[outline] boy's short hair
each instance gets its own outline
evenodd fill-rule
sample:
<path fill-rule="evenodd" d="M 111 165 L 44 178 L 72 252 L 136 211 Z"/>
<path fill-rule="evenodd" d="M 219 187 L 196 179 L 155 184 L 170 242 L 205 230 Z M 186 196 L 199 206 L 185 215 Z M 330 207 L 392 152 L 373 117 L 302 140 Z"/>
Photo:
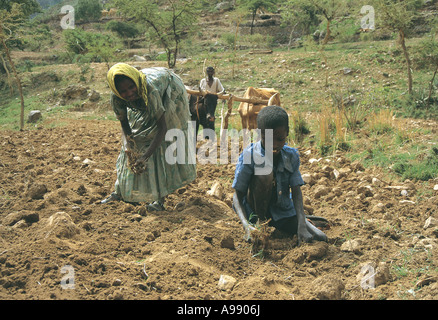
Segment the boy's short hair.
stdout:
<path fill-rule="evenodd" d="M 279 106 L 272 105 L 262 108 L 257 117 L 257 126 L 262 132 L 267 129 L 275 129 L 280 127 L 289 128 L 289 118 L 287 113 L 284 109 Z"/>

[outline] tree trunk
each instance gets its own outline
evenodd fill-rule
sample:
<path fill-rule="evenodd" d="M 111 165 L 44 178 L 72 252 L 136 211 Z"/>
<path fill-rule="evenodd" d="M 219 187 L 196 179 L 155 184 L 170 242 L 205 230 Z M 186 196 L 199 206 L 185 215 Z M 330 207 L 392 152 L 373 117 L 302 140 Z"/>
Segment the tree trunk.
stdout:
<path fill-rule="evenodd" d="M 292 28 L 290 32 L 288 46 L 288 50 L 290 50 L 290 47 L 292 42 L 293 34 L 297 25 L 298 25 L 298 21 Z"/>
<path fill-rule="evenodd" d="M 172 49 L 174 50 L 170 50 L 170 55 L 169 59 L 170 57 L 169 69 L 173 69 L 176 65 L 177 55 L 177 49 Z"/>
<path fill-rule="evenodd" d="M 176 66 L 176 62 L 178 57 L 179 51 L 179 41 L 176 41 L 175 46 L 173 60 L 173 64 L 174 68 Z"/>
<path fill-rule="evenodd" d="M 433 89 L 433 85 L 435 77 L 438 71 L 438 65 L 435 70 L 432 78 L 430 82 L 429 95 L 428 94 L 427 105 L 427 109 L 429 108 L 430 102 L 431 97 Z"/>
<path fill-rule="evenodd" d="M 13 93 L 13 88 L 11 83 L 12 79 L 11 81 L 11 76 L 10 74 L 7 66 L 5 60 L 4 60 L 2 55 L 0 53 L 0 58 L 2 61 L 3 66 L 6 72 L 8 81 L 8 84 L 10 91 L 11 96 Z"/>
<path fill-rule="evenodd" d="M 327 25 L 325 38 L 323 40 L 322 44 L 324 45 L 328 43 L 331 33 L 330 27 L 331 21 L 331 19 L 327 19 Z"/>
<path fill-rule="evenodd" d="M 23 131 L 24 127 L 24 99 L 23 95 L 21 82 L 17 72 L 14 64 L 10 55 L 10 52 L 8 48 L 4 39 L 2 39 L 2 46 L 4 47 L 6 55 L 10 64 L 11 64 L 11 68 L 14 74 L 19 92 L 21 101 L 21 105 L 20 124 L 20 131 Z"/>
<path fill-rule="evenodd" d="M 410 58 L 406 47 L 405 40 L 404 30 L 399 30 L 400 41 L 404 54 L 407 65 L 408 83 L 408 90 L 409 94 L 412 94 L 412 80 L 411 63 Z"/>
<path fill-rule="evenodd" d="M 252 18 L 252 20 L 250 29 L 250 33 L 252 36 L 253 32 L 254 24 L 256 13 L 256 11 L 253 11 Z"/>
<path fill-rule="evenodd" d="M 232 68 L 232 79 L 234 79 L 235 71 L 235 67 L 236 47 L 238 34 L 238 30 L 241 22 L 242 16 L 239 16 L 237 21 L 236 23 L 236 27 L 234 39 L 233 44 L 233 56 L 232 63 L 233 61 Z"/>
<path fill-rule="evenodd" d="M 166 52 L 168 68 L 170 69 L 174 68 L 175 64 L 174 60 L 175 60 L 173 56 L 174 56 L 173 54 L 173 50 L 168 48 L 166 48 Z"/>

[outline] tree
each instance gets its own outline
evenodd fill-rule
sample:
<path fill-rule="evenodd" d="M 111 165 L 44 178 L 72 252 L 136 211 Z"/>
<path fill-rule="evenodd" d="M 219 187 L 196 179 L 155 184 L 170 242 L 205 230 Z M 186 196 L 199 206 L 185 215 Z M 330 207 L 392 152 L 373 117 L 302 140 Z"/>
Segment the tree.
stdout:
<path fill-rule="evenodd" d="M 347 6 L 350 0 L 307 0 L 309 4 L 313 6 L 317 11 L 317 13 L 325 19 L 327 24 L 326 29 L 326 33 L 324 38 L 322 42 L 323 45 L 327 44 L 330 39 L 331 31 L 330 27 L 332 22 L 337 18 L 341 16 L 346 12 Z M 303 6 L 307 1 L 302 1 Z"/>
<path fill-rule="evenodd" d="M 406 39 L 409 35 L 412 23 L 417 15 L 417 9 L 421 7 L 423 1 L 419 0 L 374 0 L 375 11 L 377 20 L 380 25 L 394 31 L 398 34 L 398 42 L 402 48 L 406 60 L 408 81 L 408 90 L 409 94 L 412 94 L 412 79 L 411 60 L 406 45 Z"/>
<path fill-rule="evenodd" d="M 319 23 L 316 10 L 311 4 L 299 2 L 295 0 L 288 0 L 283 4 L 281 8 L 282 12 L 282 23 L 283 25 L 291 28 L 289 39 L 288 47 L 290 47 L 293 38 L 293 34 L 296 30 L 300 30 L 304 34 L 309 33 L 310 27 Z"/>
<path fill-rule="evenodd" d="M 430 81 L 429 86 L 429 92 L 427 100 L 427 107 L 429 107 L 432 94 L 434 86 L 434 81 L 436 76 L 438 72 L 438 42 L 436 38 L 436 31 L 434 31 L 425 39 L 420 43 L 418 50 L 420 56 L 420 60 L 426 68 L 431 68 L 433 71 L 433 75 Z"/>
<path fill-rule="evenodd" d="M 0 10 L 5 10 L 9 12 L 11 12 L 12 8 L 15 4 L 20 4 L 20 9 L 23 16 L 27 17 L 35 13 L 41 12 L 41 8 L 39 4 L 36 0 L 0 0 Z"/>
<path fill-rule="evenodd" d="M 78 20 L 89 21 L 96 20 L 100 18 L 101 16 L 102 6 L 100 2 L 100 0 L 79 0 L 77 5 L 77 9 L 75 11 L 76 17 Z"/>
<path fill-rule="evenodd" d="M 331 33 L 331 24 L 335 19 L 344 15 L 347 11 L 348 5 L 352 0 L 288 0 L 287 3 L 288 6 L 294 8 L 299 12 L 309 15 L 313 19 L 315 14 L 322 18 L 321 20 L 325 20 L 327 25 L 326 26 L 326 31 L 325 36 L 322 42 L 323 45 L 327 44 L 330 39 Z M 303 19 L 303 17 L 299 15 L 299 19 Z"/>
<path fill-rule="evenodd" d="M 23 10 L 21 5 L 17 3 L 12 3 L 9 10 L 5 9 L 0 9 L 0 42 L 8 60 L 15 77 L 20 96 L 21 102 L 20 129 L 23 130 L 24 126 L 24 100 L 21 82 L 16 69 L 13 61 L 11 57 L 9 48 L 6 42 L 13 37 L 13 30 L 22 23 L 23 17 Z"/>
<path fill-rule="evenodd" d="M 137 36 L 140 32 L 137 27 L 133 24 L 132 23 L 113 20 L 106 24 L 106 29 L 117 33 L 120 37 L 125 38 L 133 38 Z"/>
<path fill-rule="evenodd" d="M 237 3 L 239 5 L 243 8 L 248 10 L 251 12 L 251 16 L 252 20 L 251 21 L 250 34 L 253 34 L 253 30 L 255 18 L 257 13 L 257 10 L 262 9 L 268 10 L 273 10 L 277 8 L 277 6 L 278 0 L 238 0 Z"/>
<path fill-rule="evenodd" d="M 43 9 L 46 9 L 50 7 L 51 6 L 55 5 L 59 3 L 64 0 L 38 0 L 38 2 Z"/>
<path fill-rule="evenodd" d="M 84 31 L 80 29 L 69 29 L 63 31 L 63 35 L 66 47 L 68 51 L 78 55 L 88 56 L 85 58 L 95 62 L 105 61 L 109 70 L 109 62 L 115 55 L 119 47 L 116 37 L 106 34 Z"/>
<path fill-rule="evenodd" d="M 139 23 L 145 22 L 149 29 L 149 33 L 152 39 L 159 45 L 163 47 L 166 52 L 168 67 L 172 68 L 176 65 L 176 61 L 180 48 L 181 42 L 184 36 L 188 35 L 192 31 L 198 16 L 200 9 L 200 0 L 174 0 L 166 1 L 166 7 L 160 7 L 155 0 L 114 0 L 114 4 L 119 10 L 123 14 L 127 17 Z"/>
<path fill-rule="evenodd" d="M 128 48 L 132 47 L 131 46 L 131 40 L 141 33 L 140 32 L 140 31 L 135 24 L 128 22 L 126 22 L 113 20 L 109 22 L 105 25 L 106 29 L 116 33 L 119 37 L 123 39 L 124 43 L 127 44 Z"/>
<path fill-rule="evenodd" d="M 89 49 L 89 53 L 94 56 L 97 61 L 102 61 L 106 63 L 108 70 L 110 69 L 109 63 L 114 57 L 119 49 L 117 42 L 112 37 L 104 35 L 98 35 L 100 36 L 96 36 L 92 44 Z"/>

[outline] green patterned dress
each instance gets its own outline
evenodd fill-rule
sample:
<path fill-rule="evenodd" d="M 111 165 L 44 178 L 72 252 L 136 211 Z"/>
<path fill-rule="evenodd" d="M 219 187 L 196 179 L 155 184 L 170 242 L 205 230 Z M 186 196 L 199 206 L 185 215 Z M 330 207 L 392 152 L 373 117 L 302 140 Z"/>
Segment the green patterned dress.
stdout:
<path fill-rule="evenodd" d="M 148 106 L 141 98 L 136 102 L 128 102 L 112 94 L 111 99 L 111 104 L 118 119 L 126 112 L 131 129 L 137 152 L 144 153 L 150 145 L 158 130 L 156 121 L 164 114 L 168 130 L 178 128 L 180 133 L 184 133 L 184 147 L 179 149 L 184 151 L 184 161 L 167 161 L 166 156 L 166 150 L 172 150 L 171 145 L 175 148 L 175 140 L 170 141 L 166 138 L 148 160 L 146 170 L 139 174 L 134 174 L 128 165 L 128 159 L 123 146 L 116 163 L 117 173 L 117 180 L 115 184 L 115 191 L 126 202 L 150 202 L 158 200 L 196 179 L 196 165 L 191 156 L 195 147 L 192 142 L 190 118 L 187 94 L 183 82 L 178 76 L 168 69 L 159 67 L 140 70 L 147 76 Z M 182 142 L 181 138 L 178 143 Z"/>

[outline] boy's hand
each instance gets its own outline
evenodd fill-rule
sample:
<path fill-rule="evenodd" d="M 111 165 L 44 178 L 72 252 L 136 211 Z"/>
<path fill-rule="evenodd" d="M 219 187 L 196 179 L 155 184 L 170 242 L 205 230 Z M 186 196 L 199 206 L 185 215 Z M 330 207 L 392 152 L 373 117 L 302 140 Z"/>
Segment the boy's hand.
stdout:
<path fill-rule="evenodd" d="M 258 230 L 250 224 L 248 223 L 244 228 L 245 233 L 244 238 L 245 241 L 249 242 L 252 240 L 251 233 Z"/>
<path fill-rule="evenodd" d="M 313 239 L 313 235 L 307 230 L 306 226 L 302 227 L 299 227 L 297 231 L 298 241 L 298 245 L 300 245 L 304 242 L 305 243 L 311 242 Z"/>

